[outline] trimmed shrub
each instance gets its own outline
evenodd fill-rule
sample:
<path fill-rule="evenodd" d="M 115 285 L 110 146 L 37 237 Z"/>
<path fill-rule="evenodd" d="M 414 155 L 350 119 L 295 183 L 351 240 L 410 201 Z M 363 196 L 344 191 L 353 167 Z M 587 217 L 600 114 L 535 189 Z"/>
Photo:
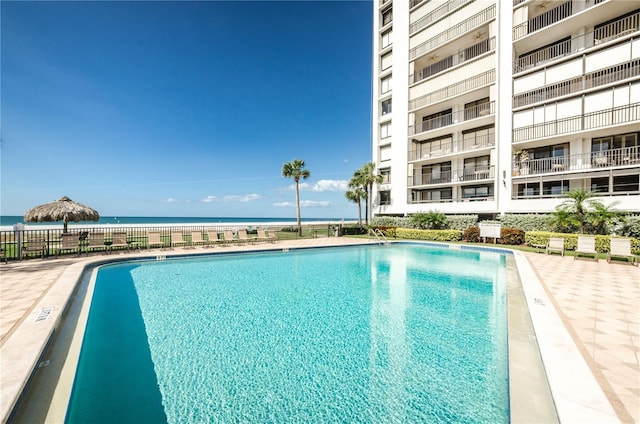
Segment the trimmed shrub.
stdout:
<path fill-rule="evenodd" d="M 550 214 L 506 214 L 498 219 L 503 227 L 516 228 L 525 231 L 552 231 L 553 229 L 552 218 Z"/>
<path fill-rule="evenodd" d="M 513 228 L 501 227 L 500 238 L 497 242 L 500 244 L 509 245 L 522 245 L 525 240 L 525 232 L 517 228 Z"/>
<path fill-rule="evenodd" d="M 370 222 L 370 227 L 374 228 L 383 227 L 403 227 L 407 228 L 408 224 L 408 218 L 400 217 L 380 216 L 372 218 Z"/>
<path fill-rule="evenodd" d="M 397 228 L 396 232 L 396 236 L 400 238 L 407 239 L 431 241 L 448 242 L 460 241 L 462 238 L 462 231 L 458 230 L 425 230 L 413 229 Z"/>
<path fill-rule="evenodd" d="M 398 237 L 396 235 L 397 227 L 393 226 L 371 226 L 369 227 L 380 231 L 384 234 L 385 237 L 390 238 L 394 238 Z"/>
<path fill-rule="evenodd" d="M 462 237 L 463 241 L 469 242 L 472 243 L 479 243 L 480 241 L 480 228 L 476 226 L 472 226 L 474 227 L 468 227 L 468 228 L 464 230 Z"/>
<path fill-rule="evenodd" d="M 624 222 L 621 226 L 617 232 L 620 236 L 628 237 L 632 237 L 640 240 L 640 216 L 627 216 Z"/>
<path fill-rule="evenodd" d="M 478 215 L 448 215 L 447 218 L 448 228 L 463 231 L 470 227 L 476 226 L 478 221 Z"/>

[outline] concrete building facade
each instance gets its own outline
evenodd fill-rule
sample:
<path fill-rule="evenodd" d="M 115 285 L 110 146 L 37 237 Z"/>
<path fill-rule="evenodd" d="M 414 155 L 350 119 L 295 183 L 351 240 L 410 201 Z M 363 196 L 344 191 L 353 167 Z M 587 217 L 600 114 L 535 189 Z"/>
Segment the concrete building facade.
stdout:
<path fill-rule="evenodd" d="M 627 211 L 640 211 L 640 2 L 627 0 L 374 0 L 373 27 L 373 160 L 384 179 L 374 194 L 374 215 L 400 216 L 433 210 L 447 214 L 468 213 L 485 214 L 550 212 L 564 200 L 563 193 L 578 188 L 594 191 L 602 202 Z"/>

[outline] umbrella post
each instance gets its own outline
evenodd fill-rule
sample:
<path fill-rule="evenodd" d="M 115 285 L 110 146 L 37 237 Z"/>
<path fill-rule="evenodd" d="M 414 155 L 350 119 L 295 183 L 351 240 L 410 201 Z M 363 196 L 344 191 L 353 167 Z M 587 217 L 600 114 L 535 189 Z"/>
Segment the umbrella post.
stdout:
<path fill-rule="evenodd" d="M 65 217 L 63 220 L 63 233 L 67 233 L 68 227 L 68 220 L 66 216 Z"/>

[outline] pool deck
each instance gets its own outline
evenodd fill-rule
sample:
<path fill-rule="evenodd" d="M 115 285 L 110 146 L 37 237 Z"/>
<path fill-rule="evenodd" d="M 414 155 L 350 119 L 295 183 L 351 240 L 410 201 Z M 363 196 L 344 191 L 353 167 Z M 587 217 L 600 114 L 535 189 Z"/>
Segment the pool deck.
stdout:
<path fill-rule="evenodd" d="M 640 423 L 640 268 L 626 264 L 582 259 L 537 253 L 523 253 L 560 319 L 617 416 L 611 422 Z M 323 238 L 286 241 L 270 244 L 241 245 L 225 247 L 163 250 L 157 249 L 107 255 L 97 254 L 79 257 L 35 259 L 0 265 L 0 409 L 3 423 L 7 417 L 30 372 L 39 359 L 40 354 L 84 267 L 88 264 L 117 258 L 149 256 L 166 256 L 227 251 L 241 251 L 261 249 L 280 249 L 356 244 L 370 244 L 370 240 L 344 237 L 336 238 Z"/>

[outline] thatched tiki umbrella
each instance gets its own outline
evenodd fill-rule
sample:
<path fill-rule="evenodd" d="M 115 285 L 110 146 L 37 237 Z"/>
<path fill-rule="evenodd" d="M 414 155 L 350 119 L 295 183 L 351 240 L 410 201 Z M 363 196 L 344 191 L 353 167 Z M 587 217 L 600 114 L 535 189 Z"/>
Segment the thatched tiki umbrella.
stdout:
<path fill-rule="evenodd" d="M 24 216 L 25 222 L 52 222 L 63 221 L 64 225 L 63 231 L 67 233 L 67 226 L 68 222 L 90 221 L 98 221 L 100 217 L 97 211 L 82 204 L 75 202 L 65 196 L 53 202 L 37 206 L 27 211 Z"/>

